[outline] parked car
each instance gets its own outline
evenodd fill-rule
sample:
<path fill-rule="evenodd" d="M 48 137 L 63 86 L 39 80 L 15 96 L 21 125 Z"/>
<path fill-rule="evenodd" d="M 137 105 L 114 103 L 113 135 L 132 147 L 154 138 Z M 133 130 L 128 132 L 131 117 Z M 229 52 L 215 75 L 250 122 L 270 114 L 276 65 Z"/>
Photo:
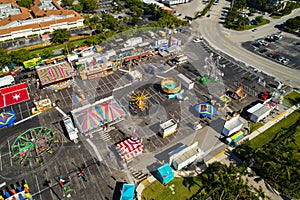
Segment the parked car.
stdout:
<path fill-rule="evenodd" d="M 273 58 L 274 58 L 275 54 L 275 52 L 272 52 L 270 53 L 266 56 Z"/>
<path fill-rule="evenodd" d="M 273 34 L 273 38 L 276 40 L 281 40 L 282 39 L 282 35 L 278 34 L 274 35 Z"/>
<path fill-rule="evenodd" d="M 288 58 L 284 58 L 281 62 L 284 64 L 286 64 L 290 61 L 289 60 Z"/>
<path fill-rule="evenodd" d="M 251 30 L 253 31 L 251 32 L 254 32 L 258 30 L 255 28 Z"/>
<path fill-rule="evenodd" d="M 202 37 L 201 38 L 197 38 L 193 39 L 194 44 L 195 43 L 198 43 L 202 41 L 203 40 Z"/>

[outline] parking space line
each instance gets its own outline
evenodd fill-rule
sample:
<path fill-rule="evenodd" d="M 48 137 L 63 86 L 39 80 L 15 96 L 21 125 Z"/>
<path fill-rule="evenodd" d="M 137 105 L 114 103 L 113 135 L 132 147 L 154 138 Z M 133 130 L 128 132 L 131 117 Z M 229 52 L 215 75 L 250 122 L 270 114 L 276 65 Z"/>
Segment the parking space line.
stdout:
<path fill-rule="evenodd" d="M 22 111 L 19 103 L 18 106 L 20 112 L 19 112 L 21 116 L 21 119 L 23 119 Z"/>
<path fill-rule="evenodd" d="M 100 79 L 103 84 L 108 90 L 104 90 L 106 93 L 106 91 L 110 91 L 110 89 L 106 84 L 102 78 L 100 78 Z"/>
<path fill-rule="evenodd" d="M 31 114 L 30 109 L 28 103 L 29 102 L 26 102 L 27 108 L 27 110 L 29 114 L 30 117 Z"/>
<path fill-rule="evenodd" d="M 99 168 L 98 164 L 96 164 L 97 170 L 98 168 L 99 174 L 100 174 L 102 178 L 104 178 L 103 174 L 102 174 L 100 169 Z M 93 159 L 96 163 L 98 161 L 96 160 L 95 160 L 94 156 Z M 99 160 L 99 162 L 100 162 L 100 161 Z"/>
<path fill-rule="evenodd" d="M 35 179 L 37 184 L 38 194 L 41 200 L 43 199 L 41 194 L 41 190 L 40 189 L 38 180 L 36 175 L 35 174 Z"/>
<path fill-rule="evenodd" d="M 8 144 L 9 152 L 10 157 L 9 155 L 10 161 L 11 166 L 14 166 L 12 164 L 11 151 L 9 140 L 7 140 Z"/>
<path fill-rule="evenodd" d="M 66 107 L 68 105 L 63 95 L 61 90 L 59 91 L 62 98 L 65 103 Z"/>

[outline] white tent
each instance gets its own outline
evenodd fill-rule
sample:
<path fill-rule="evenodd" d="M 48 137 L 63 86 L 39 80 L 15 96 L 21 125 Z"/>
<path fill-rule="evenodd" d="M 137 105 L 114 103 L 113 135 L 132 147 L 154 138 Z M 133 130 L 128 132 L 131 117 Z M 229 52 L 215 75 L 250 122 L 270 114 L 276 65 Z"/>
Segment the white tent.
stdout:
<path fill-rule="evenodd" d="M 238 131 L 243 128 L 244 123 L 240 118 L 240 116 L 238 115 L 225 122 L 224 127 L 222 131 L 223 134 L 227 137 L 228 137 L 234 133 Z"/>

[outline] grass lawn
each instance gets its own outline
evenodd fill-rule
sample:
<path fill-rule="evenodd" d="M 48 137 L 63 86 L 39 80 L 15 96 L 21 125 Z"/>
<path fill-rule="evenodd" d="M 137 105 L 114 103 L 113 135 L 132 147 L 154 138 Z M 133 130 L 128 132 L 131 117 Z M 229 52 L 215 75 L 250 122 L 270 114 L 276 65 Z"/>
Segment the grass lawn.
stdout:
<path fill-rule="evenodd" d="M 291 106 L 295 105 L 300 102 L 300 93 L 299 93 L 295 91 L 290 92 L 292 93 L 287 94 L 284 98 L 284 102 L 287 104 Z"/>
<path fill-rule="evenodd" d="M 260 26 L 270 23 L 270 20 L 266 19 L 262 19 L 264 20 L 262 22 L 255 25 L 246 25 L 244 30 L 247 30 L 259 27 Z"/>
<path fill-rule="evenodd" d="M 254 123 L 255 122 L 250 122 L 250 133 L 251 133 L 258 129 L 264 125 L 265 124 L 260 122 Z"/>
<path fill-rule="evenodd" d="M 184 178 L 175 177 L 170 183 L 169 182 L 166 186 L 162 185 L 159 181 L 156 181 L 149 186 L 144 189 L 142 193 L 143 195 L 143 200 L 153 200 L 151 199 L 160 200 L 160 199 L 167 200 L 182 200 L 189 199 L 192 195 L 196 193 L 199 187 L 195 185 L 190 188 L 190 191 L 187 186 L 186 188 L 183 184 Z M 175 194 L 172 194 L 172 192 L 169 186 L 173 185 L 174 183 L 174 188 Z M 195 178 L 193 179 L 196 183 L 200 184 L 200 181 Z"/>
<path fill-rule="evenodd" d="M 250 146 L 255 149 L 259 147 L 261 147 L 265 144 L 269 142 L 274 138 L 277 133 L 283 130 L 289 131 L 288 130 L 290 126 L 291 128 L 291 126 L 299 121 L 300 121 L 300 110 L 299 110 L 294 111 L 294 112 L 284 119 L 283 119 L 256 137 L 252 140 L 250 142 Z"/>
<path fill-rule="evenodd" d="M 275 19 L 279 19 L 283 16 L 275 15 L 271 15 L 271 18 Z"/>

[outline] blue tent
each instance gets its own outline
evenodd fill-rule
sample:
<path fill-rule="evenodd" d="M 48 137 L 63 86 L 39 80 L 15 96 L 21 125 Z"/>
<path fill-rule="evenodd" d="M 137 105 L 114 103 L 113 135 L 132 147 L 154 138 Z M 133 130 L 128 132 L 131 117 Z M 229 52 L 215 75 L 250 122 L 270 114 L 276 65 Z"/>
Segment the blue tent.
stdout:
<path fill-rule="evenodd" d="M 162 166 L 157 169 L 158 173 L 157 178 L 162 184 L 166 184 L 173 180 L 174 178 L 174 173 L 171 167 L 167 164 L 166 164 Z"/>
<path fill-rule="evenodd" d="M 202 103 L 196 105 L 195 108 L 195 109 L 201 116 L 206 117 L 210 117 L 216 114 L 217 114 L 217 109 L 213 107 L 210 103 L 206 102 L 202 102 Z"/>
<path fill-rule="evenodd" d="M 135 189 L 135 185 L 133 184 L 123 184 L 122 191 L 121 195 L 120 200 L 132 200 L 134 199 Z"/>
<path fill-rule="evenodd" d="M 13 126 L 16 119 L 16 115 L 14 111 L 12 110 L 7 110 L 7 111 L 0 113 L 0 128 L 4 128 L 8 126 Z"/>

